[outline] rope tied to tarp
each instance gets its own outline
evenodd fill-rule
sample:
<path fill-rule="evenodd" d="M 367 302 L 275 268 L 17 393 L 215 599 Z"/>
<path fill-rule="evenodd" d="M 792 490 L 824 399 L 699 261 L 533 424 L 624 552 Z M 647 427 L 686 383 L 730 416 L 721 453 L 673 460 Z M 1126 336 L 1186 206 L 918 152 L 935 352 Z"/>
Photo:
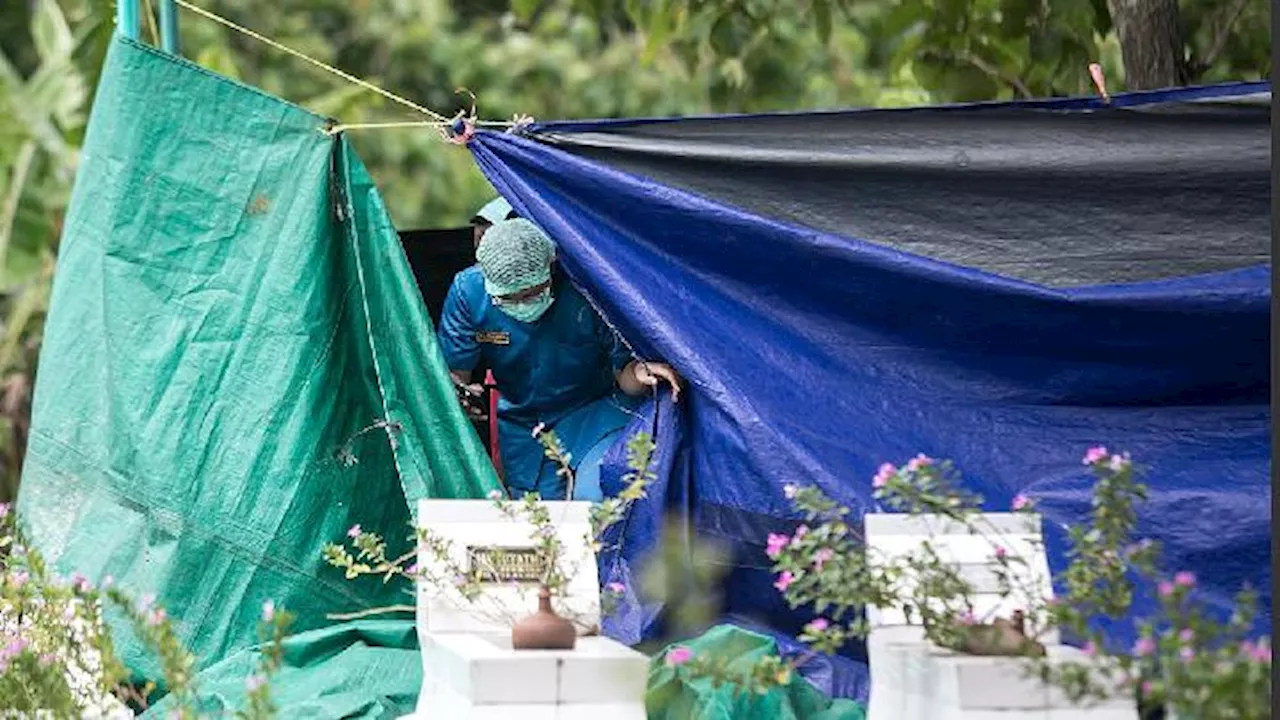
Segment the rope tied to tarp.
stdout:
<path fill-rule="evenodd" d="M 319 131 L 329 136 L 350 130 L 430 127 L 438 130 L 446 141 L 464 146 L 473 138 L 477 128 L 484 127 L 508 128 L 513 132 L 522 132 L 533 120 L 527 116 L 517 115 L 510 121 L 480 121 L 475 116 L 475 96 L 463 88 L 455 92 L 471 94 L 472 100 L 470 112 L 462 111 L 450 118 L 411 100 L 308 55 L 239 24 L 227 18 L 183 0 L 172 0 L 175 4 L 198 15 L 299 59 L 395 103 L 431 118 L 425 121 L 350 123 L 328 122 Z"/>

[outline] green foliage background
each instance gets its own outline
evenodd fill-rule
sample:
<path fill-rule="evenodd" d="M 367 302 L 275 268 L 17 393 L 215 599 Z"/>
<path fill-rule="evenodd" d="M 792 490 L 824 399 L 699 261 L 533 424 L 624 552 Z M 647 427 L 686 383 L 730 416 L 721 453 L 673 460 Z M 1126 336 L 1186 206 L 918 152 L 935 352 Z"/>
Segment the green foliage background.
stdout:
<path fill-rule="evenodd" d="M 473 0 L 195 0 L 202 7 L 449 116 L 470 100 L 455 90 L 464 86 L 476 95 L 481 118 L 505 120 L 520 112 L 541 119 L 664 115 L 915 104 L 1092 92 L 1085 66 L 1101 61 L 1113 92 L 1122 89 L 1121 49 L 1114 37 L 1105 0 Z M 102 57 L 115 23 L 111 0 L 4 0 L 0 20 L 0 380 L 0 500 L 16 492 L 39 340 L 63 217 Z M 443 143 L 432 129 L 354 131 L 356 145 L 379 182 L 400 228 L 461 224 L 492 193 L 465 150 Z M 403 108 L 242 35 L 180 10 L 183 53 L 195 62 L 347 123 L 419 119 Z M 1179 0 L 1187 56 L 1197 82 L 1267 77 L 1270 64 L 1270 9 L 1267 0 Z M 143 39 L 154 41 L 154 0 L 144 0 Z"/>

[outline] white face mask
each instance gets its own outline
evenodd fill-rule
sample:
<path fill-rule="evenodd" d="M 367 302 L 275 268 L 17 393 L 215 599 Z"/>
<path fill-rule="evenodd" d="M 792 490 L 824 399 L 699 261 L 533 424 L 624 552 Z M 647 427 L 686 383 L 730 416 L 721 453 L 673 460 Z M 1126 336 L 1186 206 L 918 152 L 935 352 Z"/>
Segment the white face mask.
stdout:
<path fill-rule="evenodd" d="M 518 302 L 495 303 L 499 309 L 517 321 L 528 323 L 533 323 L 543 316 L 553 303 L 554 298 L 552 297 L 550 286 L 532 298 Z"/>

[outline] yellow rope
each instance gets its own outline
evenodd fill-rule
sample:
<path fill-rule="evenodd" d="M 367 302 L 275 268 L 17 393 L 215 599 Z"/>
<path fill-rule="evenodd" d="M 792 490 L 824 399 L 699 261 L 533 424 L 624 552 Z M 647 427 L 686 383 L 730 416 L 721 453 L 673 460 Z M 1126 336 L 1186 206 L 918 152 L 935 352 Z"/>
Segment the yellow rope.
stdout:
<path fill-rule="evenodd" d="M 332 126 L 325 131 L 330 134 L 335 134 L 351 130 L 424 127 L 440 128 L 452 124 L 452 121 L 404 121 L 402 122 L 386 122 L 339 124 Z M 480 127 L 498 127 L 507 128 L 512 127 L 515 123 L 511 122 L 491 121 L 475 121 L 474 125 Z"/>
<path fill-rule="evenodd" d="M 289 54 L 392 101 L 435 119 L 437 123 L 420 123 L 420 125 L 443 125 L 451 122 L 448 118 L 412 101 L 379 87 L 293 49 L 211 12 L 191 4 L 183 0 L 172 0 L 178 5 L 188 10 L 257 40 L 285 53 Z M 398 123 L 381 123 L 368 125 L 382 127 L 403 126 Z"/>

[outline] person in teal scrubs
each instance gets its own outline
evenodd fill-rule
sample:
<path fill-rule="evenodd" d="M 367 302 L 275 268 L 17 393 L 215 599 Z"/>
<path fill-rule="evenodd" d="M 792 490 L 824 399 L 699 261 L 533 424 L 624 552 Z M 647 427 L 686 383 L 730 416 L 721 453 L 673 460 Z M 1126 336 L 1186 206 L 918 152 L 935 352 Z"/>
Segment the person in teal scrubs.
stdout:
<path fill-rule="evenodd" d="M 599 464 L 605 452 L 631 419 L 636 399 L 665 381 L 678 398 L 680 378 L 667 364 L 638 362 L 572 284 L 554 267 L 555 245 L 537 226 L 525 219 L 502 220 L 487 228 L 476 250 L 477 265 L 459 273 L 446 298 L 438 333 L 441 348 L 455 381 L 470 385 L 472 371 L 481 363 L 492 369 L 499 389 L 499 439 L 506 484 L 515 498 L 534 492 L 547 500 L 565 499 L 566 483 L 534 434 L 535 428 L 554 430 L 570 457 L 575 473 L 574 499 L 600 500 Z"/>

